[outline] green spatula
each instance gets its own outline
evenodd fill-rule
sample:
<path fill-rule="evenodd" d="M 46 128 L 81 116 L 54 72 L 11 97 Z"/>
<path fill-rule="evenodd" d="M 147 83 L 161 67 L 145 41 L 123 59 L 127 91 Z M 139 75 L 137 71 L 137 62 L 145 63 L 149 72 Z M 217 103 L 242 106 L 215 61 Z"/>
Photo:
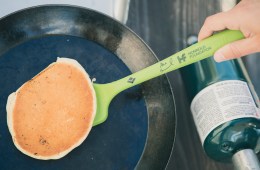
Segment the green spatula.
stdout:
<path fill-rule="evenodd" d="M 139 71 L 121 79 L 110 83 L 104 84 L 94 84 L 94 88 L 96 93 L 97 103 L 97 110 L 93 125 L 94 126 L 104 122 L 107 118 L 109 105 L 111 101 L 116 95 L 122 91 L 146 81 L 161 75 L 177 69 L 196 62 L 211 56 L 213 56 L 214 52 L 221 47 L 231 42 L 244 38 L 243 34 L 239 31 L 226 30 L 216 34 L 189 47 L 159 62 Z"/>

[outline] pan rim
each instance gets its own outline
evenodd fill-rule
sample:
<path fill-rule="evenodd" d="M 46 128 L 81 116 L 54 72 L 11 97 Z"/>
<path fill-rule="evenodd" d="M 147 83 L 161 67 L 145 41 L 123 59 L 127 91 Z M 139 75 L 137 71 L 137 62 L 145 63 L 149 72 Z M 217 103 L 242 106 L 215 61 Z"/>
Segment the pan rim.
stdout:
<path fill-rule="evenodd" d="M 57 4 L 52 4 L 50 5 L 39 5 L 26 8 L 13 12 L 5 16 L 0 18 L 0 25 L 3 20 L 7 20 L 8 18 L 21 13 L 29 10 L 33 10 L 41 8 L 47 8 L 51 7 L 58 8 L 56 7 L 67 8 L 72 8 L 90 11 L 107 18 L 114 23 L 119 25 L 130 34 L 131 34 L 141 42 L 146 49 L 150 52 L 154 59 L 154 62 L 159 61 L 158 57 L 157 57 L 148 45 L 133 31 L 128 27 L 127 26 L 120 23 L 115 19 L 111 17 L 110 16 L 95 10 L 84 7 L 82 7 L 74 5 L 64 4 L 65 5 L 60 4 L 56 5 Z M 170 89 L 172 101 L 173 101 L 174 110 L 172 111 L 174 115 L 173 130 L 173 138 L 168 160 L 167 161 L 165 167 L 168 165 L 170 157 L 172 156 L 172 152 L 174 148 L 175 139 L 176 133 L 177 122 L 176 105 L 174 98 L 172 86 L 171 86 L 167 75 L 166 74 L 162 76 L 165 78 Z M 140 158 L 137 164 L 138 165 L 142 163 L 141 160 L 143 158 L 145 150 L 147 144 L 149 129 L 150 131 L 149 124 L 151 123 L 148 118 L 148 129 L 147 136 L 144 148 Z M 4 52 L 0 52 L 0 56 L 9 50 L 7 48 Z M 118 51 L 113 51 L 111 52 L 118 56 L 120 55 L 116 52 Z M 30 39 L 32 38 L 36 38 L 38 37 L 32 36 Z M 25 41 L 19 41 L 19 43 L 23 43 Z M 47 34 L 43 36 L 47 36 L 50 34 Z M 0 47 L 1 45 L 1 41 L 3 40 L 0 40 Z M 15 47 L 18 44 L 14 44 Z M 137 69 L 133 71 L 137 71 L 139 69 Z M 55 35 L 55 34 L 51 34 L 51 35 Z M 29 39 L 24 40 L 26 41 Z M 12 48 L 11 46 L 9 49 Z M 134 70 L 129 69 L 132 71 Z M 57 35 L 61 35 L 59 34 L 57 34 Z M 2 51 L 1 48 L 0 51 Z"/>

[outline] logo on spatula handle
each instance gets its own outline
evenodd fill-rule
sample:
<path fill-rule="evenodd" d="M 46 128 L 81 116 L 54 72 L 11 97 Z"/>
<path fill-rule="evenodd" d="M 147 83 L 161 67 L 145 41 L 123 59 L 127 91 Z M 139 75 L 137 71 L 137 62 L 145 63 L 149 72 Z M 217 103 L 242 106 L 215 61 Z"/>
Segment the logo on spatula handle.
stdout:
<path fill-rule="evenodd" d="M 130 83 L 134 83 L 135 79 L 136 78 L 130 77 L 127 82 Z"/>

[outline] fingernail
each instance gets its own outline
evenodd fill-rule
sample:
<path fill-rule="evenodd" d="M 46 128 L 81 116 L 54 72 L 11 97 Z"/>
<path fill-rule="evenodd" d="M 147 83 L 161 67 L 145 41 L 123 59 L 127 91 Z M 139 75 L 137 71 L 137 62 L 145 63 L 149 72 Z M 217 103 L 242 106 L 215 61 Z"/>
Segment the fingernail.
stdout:
<path fill-rule="evenodd" d="M 227 60 L 221 52 L 217 51 L 214 55 L 214 58 L 216 62 L 221 62 Z"/>

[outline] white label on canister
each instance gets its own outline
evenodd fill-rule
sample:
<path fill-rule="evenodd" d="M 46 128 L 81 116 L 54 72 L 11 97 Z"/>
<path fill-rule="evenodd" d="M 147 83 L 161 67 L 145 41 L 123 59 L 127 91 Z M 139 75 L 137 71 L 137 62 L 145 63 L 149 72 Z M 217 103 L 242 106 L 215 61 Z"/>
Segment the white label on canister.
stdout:
<path fill-rule="evenodd" d="M 222 81 L 211 85 L 205 88 L 198 93 L 194 98 L 191 104 L 191 110 L 193 117 L 195 123 L 203 145 L 205 139 L 210 132 L 215 128 L 220 125 L 228 121 L 233 120 L 238 118 L 249 117 L 259 118 L 260 116 L 259 109 L 257 108 L 248 86 L 247 83 L 239 80 L 225 80 L 227 81 Z"/>

